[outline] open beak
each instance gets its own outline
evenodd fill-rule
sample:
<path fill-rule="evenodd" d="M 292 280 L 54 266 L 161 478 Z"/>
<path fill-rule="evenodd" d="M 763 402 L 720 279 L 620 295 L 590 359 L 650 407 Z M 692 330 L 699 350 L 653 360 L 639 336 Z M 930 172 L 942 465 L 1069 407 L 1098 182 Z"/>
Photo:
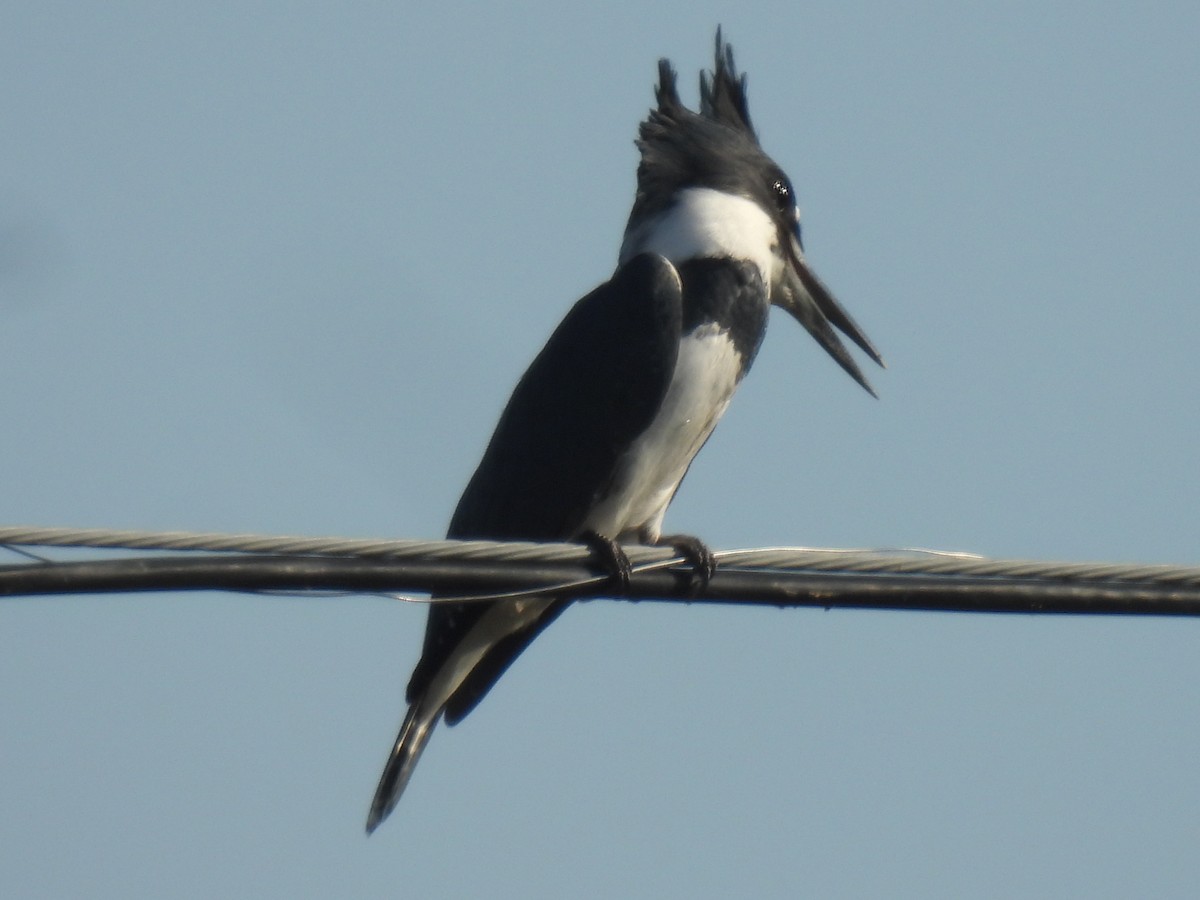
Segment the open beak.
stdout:
<path fill-rule="evenodd" d="M 773 293 L 772 302 L 793 316 L 859 385 L 873 396 L 877 396 L 835 331 L 834 326 L 858 346 L 878 365 L 885 366 L 880 354 L 858 326 L 808 266 L 796 234 L 789 234 L 785 239 L 784 253 L 785 263 L 780 285 Z"/>

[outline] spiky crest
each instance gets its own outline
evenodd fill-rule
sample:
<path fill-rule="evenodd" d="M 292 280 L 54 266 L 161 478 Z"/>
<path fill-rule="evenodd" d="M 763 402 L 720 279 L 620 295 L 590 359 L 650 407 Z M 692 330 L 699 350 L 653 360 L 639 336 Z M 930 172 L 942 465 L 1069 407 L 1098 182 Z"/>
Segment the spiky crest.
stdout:
<path fill-rule="evenodd" d="M 735 66 L 732 47 L 723 41 L 721 27 L 717 28 L 715 43 L 715 63 L 710 82 L 708 73 L 700 72 L 700 94 L 702 114 L 723 123 L 732 128 L 744 130 L 757 141 L 748 111 L 747 92 L 747 79 L 745 74 L 739 75 Z"/>
<path fill-rule="evenodd" d="M 750 120 L 746 92 L 746 77 L 737 72 L 732 51 L 717 28 L 713 71 L 700 75 L 700 109 L 698 113 L 685 107 L 679 97 L 676 73 L 668 59 L 660 59 L 658 66 L 658 83 L 655 89 L 656 106 L 640 125 L 637 146 L 642 154 L 638 171 L 638 190 L 631 221 L 653 212 L 669 201 L 675 190 L 684 185 L 702 185 L 724 189 L 731 173 L 756 167 L 766 170 L 775 166 L 762 151 Z"/>

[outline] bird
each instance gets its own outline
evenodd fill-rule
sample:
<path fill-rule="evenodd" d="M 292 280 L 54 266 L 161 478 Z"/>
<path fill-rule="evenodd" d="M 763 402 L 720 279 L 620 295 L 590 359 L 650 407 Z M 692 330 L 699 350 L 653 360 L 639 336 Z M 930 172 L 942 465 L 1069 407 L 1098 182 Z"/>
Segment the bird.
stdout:
<path fill-rule="evenodd" d="M 699 449 L 705 444 L 749 368 L 763 340 L 771 304 L 789 312 L 860 386 L 876 395 L 836 331 L 846 336 L 877 364 L 885 365 L 877 349 L 814 273 L 804 254 L 799 211 L 791 180 L 760 145 L 748 111 L 746 77 L 735 66 L 733 51 L 717 28 L 713 69 L 700 74 L 700 110 L 689 110 L 680 100 L 675 69 L 667 58 L 659 61 L 654 106 L 639 127 L 636 193 L 613 276 L 574 304 L 519 381 L 452 516 L 448 538 L 582 542 L 591 546 L 619 582 L 629 574 L 621 543 L 670 544 L 692 562 L 701 583 L 713 572 L 712 554 L 696 537 L 662 534 L 663 517 Z M 421 655 L 406 689 L 408 710 L 377 787 L 365 826 L 369 835 L 393 811 L 437 722 L 455 725 L 474 709 L 516 658 L 571 602 L 556 596 L 524 596 L 483 602 L 436 602 L 430 608 Z"/>

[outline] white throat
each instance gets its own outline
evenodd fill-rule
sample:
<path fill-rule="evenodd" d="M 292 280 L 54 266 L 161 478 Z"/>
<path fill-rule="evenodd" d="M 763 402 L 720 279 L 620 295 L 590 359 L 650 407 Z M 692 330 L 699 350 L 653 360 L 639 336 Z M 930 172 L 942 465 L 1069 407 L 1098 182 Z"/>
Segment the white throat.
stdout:
<path fill-rule="evenodd" d="M 694 258 L 731 258 L 752 261 L 759 269 L 766 285 L 775 283 L 780 262 L 776 247 L 778 242 L 776 226 L 768 214 L 750 199 L 709 188 L 697 187 L 681 190 L 672 205 L 662 213 L 627 232 L 621 250 L 619 264 L 623 264 L 638 253 L 656 252 L 675 264 Z"/>

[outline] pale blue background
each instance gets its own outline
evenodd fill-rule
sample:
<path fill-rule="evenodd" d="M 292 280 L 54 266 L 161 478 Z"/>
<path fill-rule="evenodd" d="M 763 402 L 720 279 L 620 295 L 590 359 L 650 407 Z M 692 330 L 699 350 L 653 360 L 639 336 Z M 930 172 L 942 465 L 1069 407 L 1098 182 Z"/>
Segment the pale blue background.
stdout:
<path fill-rule="evenodd" d="M 722 547 L 783 544 L 951 547 L 1002 556 L 1200 563 L 1197 397 L 1200 263 L 1200 6 L 1194 3 L 638 3 L 607 4 L 303 3 L 8 3 L 0 17 L 0 364 L 4 523 L 412 537 L 439 537 L 513 383 L 569 304 L 610 273 L 633 192 L 635 127 L 650 104 L 657 57 L 673 58 L 688 102 L 720 21 L 750 76 L 751 108 L 763 140 L 798 185 L 811 261 L 888 357 L 877 403 L 853 385 L 791 320 L 776 316 L 756 367 L 680 493 L 667 522 Z M 368 598 L 297 600 L 164 595 L 5 601 L 0 607 L 0 893 L 7 897 L 1194 897 L 1200 883 L 1200 623 L 586 604 L 567 613 L 462 727 L 438 732 L 397 814 L 369 841 L 361 828 L 419 646 L 425 610 Z"/>

